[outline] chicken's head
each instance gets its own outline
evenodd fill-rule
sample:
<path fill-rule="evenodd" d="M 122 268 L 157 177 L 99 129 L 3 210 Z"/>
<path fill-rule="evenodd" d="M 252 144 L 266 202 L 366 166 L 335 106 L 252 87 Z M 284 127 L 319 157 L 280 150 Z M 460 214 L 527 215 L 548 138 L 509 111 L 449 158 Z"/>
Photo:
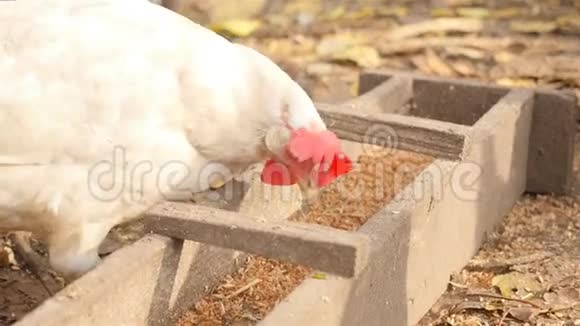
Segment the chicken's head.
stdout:
<path fill-rule="evenodd" d="M 265 146 L 271 154 L 271 159 L 267 160 L 261 175 L 262 182 L 272 185 L 287 185 L 298 184 L 303 192 L 314 191 L 329 184 L 340 176 L 349 172 L 352 168 L 352 163 L 350 159 L 341 149 L 340 141 L 334 133 L 327 129 L 311 101 L 300 88 L 296 97 L 300 100 L 288 101 L 282 106 L 281 119 L 282 123 L 269 129 L 265 138 Z"/>
<path fill-rule="evenodd" d="M 352 161 L 342 152 L 339 139 L 333 132 L 329 131 L 318 113 L 312 100 L 301 86 L 271 60 L 254 49 L 241 45 L 236 45 L 241 54 L 251 63 L 244 65 L 251 72 L 252 82 L 251 110 L 247 112 L 259 113 L 253 120 L 258 121 L 259 136 L 265 140 L 259 145 L 261 149 L 266 149 L 265 154 L 260 156 L 267 158 L 261 177 L 262 182 L 272 185 L 289 185 L 298 184 L 303 192 L 307 195 L 332 182 L 340 176 L 349 172 L 352 168 Z"/>

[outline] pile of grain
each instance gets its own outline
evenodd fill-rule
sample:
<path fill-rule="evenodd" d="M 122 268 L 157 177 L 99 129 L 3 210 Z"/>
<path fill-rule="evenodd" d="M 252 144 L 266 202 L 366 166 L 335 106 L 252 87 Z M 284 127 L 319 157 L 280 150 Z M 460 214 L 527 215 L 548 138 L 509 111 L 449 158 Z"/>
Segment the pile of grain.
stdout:
<path fill-rule="evenodd" d="M 432 158 L 416 154 L 398 151 L 389 151 L 362 155 L 358 160 L 358 169 L 326 189 L 321 193 L 318 201 L 312 205 L 306 214 L 295 216 L 294 220 L 309 223 L 314 223 L 345 230 L 356 230 L 393 198 L 395 194 L 412 181 L 416 175 L 432 162 Z M 250 256 L 245 265 L 236 272 L 228 276 L 205 297 L 198 302 L 176 323 L 180 326 L 199 325 L 252 325 L 260 320 L 312 273 L 312 269 L 257 256 Z"/>

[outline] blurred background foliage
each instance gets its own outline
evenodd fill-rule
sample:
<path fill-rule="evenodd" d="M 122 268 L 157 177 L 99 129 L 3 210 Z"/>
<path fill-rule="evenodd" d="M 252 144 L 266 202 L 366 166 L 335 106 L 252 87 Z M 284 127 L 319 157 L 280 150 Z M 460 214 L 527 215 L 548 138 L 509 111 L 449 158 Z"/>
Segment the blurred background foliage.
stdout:
<path fill-rule="evenodd" d="M 580 93 L 580 0 L 394 0 L 388 1 L 344 0 L 164 0 L 163 5 L 233 40 L 256 48 L 268 55 L 294 78 L 317 100 L 337 103 L 357 93 L 356 76 L 361 69 L 398 69 L 448 77 L 475 78 L 510 86 L 542 86 Z"/>

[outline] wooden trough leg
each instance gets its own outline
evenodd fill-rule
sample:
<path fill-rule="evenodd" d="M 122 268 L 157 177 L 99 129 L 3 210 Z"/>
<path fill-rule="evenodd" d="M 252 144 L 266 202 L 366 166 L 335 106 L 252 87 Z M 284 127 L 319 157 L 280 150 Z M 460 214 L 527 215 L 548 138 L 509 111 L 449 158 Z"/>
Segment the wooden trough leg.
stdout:
<path fill-rule="evenodd" d="M 478 249 L 486 234 L 509 210 L 525 189 L 529 132 L 532 124 L 533 91 L 517 90 L 509 93 L 477 122 L 467 136 L 465 159 L 456 163 L 438 159 L 416 178 L 416 182 L 408 186 L 399 196 L 364 225 L 358 232 L 366 234 L 372 239 L 369 266 L 359 277 L 352 279 L 307 280 L 259 324 L 269 326 L 304 325 L 414 325 L 445 290 L 450 273 L 459 270 Z M 466 178 L 471 184 L 461 186 L 460 182 Z M 473 180 L 476 173 L 481 172 L 479 178 Z"/>

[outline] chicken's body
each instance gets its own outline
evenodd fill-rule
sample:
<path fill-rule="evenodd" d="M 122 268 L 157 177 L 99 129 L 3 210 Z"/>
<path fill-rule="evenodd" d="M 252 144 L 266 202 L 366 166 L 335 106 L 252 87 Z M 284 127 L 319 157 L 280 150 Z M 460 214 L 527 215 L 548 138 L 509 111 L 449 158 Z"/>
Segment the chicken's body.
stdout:
<path fill-rule="evenodd" d="M 308 97 L 283 71 L 257 52 L 231 43 L 208 30 L 170 11 L 142 0 L 90 0 L 46 1 L 20 0 L 0 3 L 0 117 L 0 230 L 29 230 L 42 237 L 48 244 L 51 265 L 57 270 L 74 275 L 82 274 L 98 264 L 97 248 L 112 226 L 136 217 L 160 201 L 180 197 L 184 193 L 203 191 L 209 187 L 208 177 L 211 171 L 227 169 L 236 172 L 267 158 L 263 145 L 263 137 L 268 127 L 285 124 L 321 130 L 326 129 Z M 176 189 L 172 174 L 187 172 L 190 176 Z"/>

